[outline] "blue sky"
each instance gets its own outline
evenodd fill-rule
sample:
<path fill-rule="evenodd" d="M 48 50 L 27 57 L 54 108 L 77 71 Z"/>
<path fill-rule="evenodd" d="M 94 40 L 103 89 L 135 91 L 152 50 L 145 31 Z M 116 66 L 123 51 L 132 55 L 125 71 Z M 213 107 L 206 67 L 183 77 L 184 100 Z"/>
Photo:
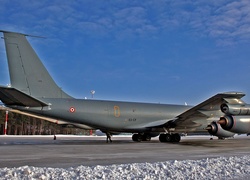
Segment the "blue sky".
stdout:
<path fill-rule="evenodd" d="M 232 91 L 244 91 L 247 95 L 244 99 L 250 102 L 250 9 L 250 2 L 246 0 L 233 1 L 227 0 L 205 0 L 195 1 L 191 0 L 181 1 L 172 0 L 133 1 L 119 0 L 115 1 L 107 0 L 77 0 L 73 1 L 63 0 L 45 0 L 41 1 L 31 0 L 0 0 L 0 29 L 41 36 L 45 36 L 47 39 L 29 38 L 28 39 L 57 83 L 68 93 L 78 98 L 91 97 L 90 92 L 93 88 L 96 92 L 94 99 L 102 99 L 179 104 L 187 103 L 194 105 L 219 92 Z M 9 78 L 3 39 L 0 44 L 0 84 L 5 85 L 9 83 Z"/>

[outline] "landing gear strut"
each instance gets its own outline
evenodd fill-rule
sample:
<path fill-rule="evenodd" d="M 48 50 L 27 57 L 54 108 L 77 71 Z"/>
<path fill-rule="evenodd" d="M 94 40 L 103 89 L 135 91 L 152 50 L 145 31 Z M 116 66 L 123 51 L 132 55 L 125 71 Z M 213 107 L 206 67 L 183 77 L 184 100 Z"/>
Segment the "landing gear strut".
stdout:
<path fill-rule="evenodd" d="M 133 141 L 137 142 L 146 141 L 150 141 L 151 140 L 151 136 L 148 134 L 141 134 L 137 133 L 139 134 L 133 134 L 132 139 Z"/>
<path fill-rule="evenodd" d="M 160 142 L 179 142 L 181 140 L 181 136 L 177 133 L 173 134 L 166 133 L 168 134 L 160 134 L 159 138 Z"/>

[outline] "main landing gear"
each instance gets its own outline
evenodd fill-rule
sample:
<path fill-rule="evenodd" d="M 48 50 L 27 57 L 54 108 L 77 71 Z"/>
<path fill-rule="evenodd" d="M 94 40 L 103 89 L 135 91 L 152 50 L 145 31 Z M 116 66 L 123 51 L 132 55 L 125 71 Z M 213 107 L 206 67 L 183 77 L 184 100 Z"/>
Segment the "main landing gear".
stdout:
<path fill-rule="evenodd" d="M 177 133 L 172 134 L 168 133 L 164 134 L 160 134 L 159 137 L 160 142 L 180 142 L 181 138 L 181 136 Z M 133 134 L 132 139 L 133 141 L 137 142 L 146 141 L 150 141 L 151 139 L 151 138 L 150 134 L 146 134 L 136 133 L 138 134 Z"/>
<path fill-rule="evenodd" d="M 132 136 L 132 140 L 136 142 L 146 141 L 150 141 L 151 140 L 151 136 L 148 134 L 142 134 L 138 133 L 140 134 L 133 134 Z"/>
<path fill-rule="evenodd" d="M 177 133 L 173 134 L 166 133 L 168 134 L 160 134 L 159 137 L 159 141 L 162 142 L 179 142 L 181 140 L 181 136 Z"/>

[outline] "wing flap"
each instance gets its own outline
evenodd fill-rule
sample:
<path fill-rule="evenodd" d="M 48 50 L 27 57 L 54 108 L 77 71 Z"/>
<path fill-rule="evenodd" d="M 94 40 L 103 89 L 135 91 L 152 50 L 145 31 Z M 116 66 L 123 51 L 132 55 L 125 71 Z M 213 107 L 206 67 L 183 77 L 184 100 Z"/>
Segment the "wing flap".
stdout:
<path fill-rule="evenodd" d="M 48 104 L 37 99 L 22 92 L 14 88 L 8 87 L 1 87 L 0 85 L 0 100 L 7 106 L 13 106 L 13 105 L 29 107 L 41 107 L 48 106 Z"/>

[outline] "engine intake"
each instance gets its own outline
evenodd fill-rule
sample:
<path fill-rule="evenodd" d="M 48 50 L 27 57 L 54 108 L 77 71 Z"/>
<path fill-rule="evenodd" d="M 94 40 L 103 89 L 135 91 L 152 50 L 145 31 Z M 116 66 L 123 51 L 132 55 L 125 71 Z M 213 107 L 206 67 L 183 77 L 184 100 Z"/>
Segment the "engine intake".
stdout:
<path fill-rule="evenodd" d="M 228 115 L 230 116 L 225 116 L 220 118 L 220 120 L 216 123 L 220 124 L 223 129 L 232 132 L 242 134 L 249 133 L 250 131 L 250 116 L 234 116 Z"/>
<path fill-rule="evenodd" d="M 206 129 L 208 130 L 209 134 L 216 136 L 220 138 L 226 138 L 231 137 L 235 135 L 235 133 L 230 132 L 223 129 L 222 129 L 221 125 L 216 122 L 212 122 L 212 123 L 208 125 Z"/>
<path fill-rule="evenodd" d="M 221 111 L 226 114 L 229 115 L 250 115 L 250 105 L 248 104 L 229 104 L 225 103 L 221 105 Z"/>

